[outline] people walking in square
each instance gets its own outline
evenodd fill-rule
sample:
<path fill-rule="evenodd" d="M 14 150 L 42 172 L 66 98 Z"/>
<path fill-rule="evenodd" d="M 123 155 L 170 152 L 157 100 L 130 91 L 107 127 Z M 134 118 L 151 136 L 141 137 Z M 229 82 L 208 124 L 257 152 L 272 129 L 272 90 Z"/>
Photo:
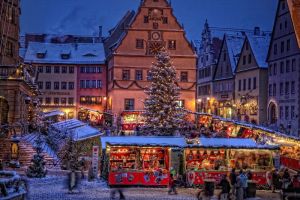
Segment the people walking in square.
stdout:
<path fill-rule="evenodd" d="M 229 196 L 230 190 L 231 189 L 229 181 L 227 180 L 227 176 L 228 175 L 224 174 L 221 181 L 220 180 L 219 186 L 221 186 L 221 193 L 219 195 L 219 200 L 228 200 Z"/>
<path fill-rule="evenodd" d="M 169 195 L 173 192 L 176 196 L 177 193 L 175 181 L 173 175 L 174 174 L 170 174 L 169 185 L 169 189 L 168 193 Z"/>
<path fill-rule="evenodd" d="M 230 174 L 230 175 L 229 179 L 230 177 L 230 182 L 232 190 L 231 189 L 233 197 L 235 194 L 236 196 L 236 190 L 237 176 L 235 170 L 235 168 L 233 168 Z"/>

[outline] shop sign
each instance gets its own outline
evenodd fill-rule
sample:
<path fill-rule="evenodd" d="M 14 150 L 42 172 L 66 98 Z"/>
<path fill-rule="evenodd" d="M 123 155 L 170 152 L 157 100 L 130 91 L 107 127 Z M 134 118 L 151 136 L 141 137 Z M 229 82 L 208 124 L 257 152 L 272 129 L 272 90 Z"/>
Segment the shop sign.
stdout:
<path fill-rule="evenodd" d="M 93 146 L 92 151 L 93 151 L 92 154 L 92 169 L 94 177 L 98 178 L 97 177 L 98 173 L 98 169 L 99 153 L 99 146 Z"/>
<path fill-rule="evenodd" d="M 225 95 L 221 95 L 221 98 L 228 98 L 228 94 L 223 94 Z"/>

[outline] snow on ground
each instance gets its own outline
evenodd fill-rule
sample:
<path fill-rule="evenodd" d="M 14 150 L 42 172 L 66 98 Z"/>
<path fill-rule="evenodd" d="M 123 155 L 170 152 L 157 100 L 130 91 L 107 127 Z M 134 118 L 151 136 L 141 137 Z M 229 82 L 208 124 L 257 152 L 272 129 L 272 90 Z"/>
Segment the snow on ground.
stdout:
<path fill-rule="evenodd" d="M 86 180 L 82 180 L 80 183 L 80 188 L 75 190 L 74 193 L 70 194 L 67 189 L 65 177 L 58 177 L 52 176 L 47 178 L 39 179 L 28 179 L 29 187 L 29 191 L 28 199 L 31 200 L 73 200 L 109 200 L 111 190 L 104 181 L 99 180 L 93 182 L 89 182 Z M 174 200 L 196 200 L 196 194 L 198 191 L 197 189 L 187 188 L 178 188 L 178 195 L 167 195 L 167 188 L 124 188 L 123 191 L 127 200 Z M 269 191 L 258 191 L 257 194 L 258 198 L 252 200 L 279 200 L 279 193 L 274 194 Z M 214 193 L 218 194 L 219 190 Z"/>

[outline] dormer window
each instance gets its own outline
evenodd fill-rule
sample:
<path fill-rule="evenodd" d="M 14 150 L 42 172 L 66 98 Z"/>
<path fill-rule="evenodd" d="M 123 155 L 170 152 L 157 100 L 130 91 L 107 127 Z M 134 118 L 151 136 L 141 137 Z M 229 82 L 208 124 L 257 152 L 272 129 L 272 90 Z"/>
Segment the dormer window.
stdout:
<path fill-rule="evenodd" d="M 69 59 L 70 58 L 70 54 L 64 54 L 66 53 L 62 54 L 61 53 L 61 58 L 64 59 Z"/>

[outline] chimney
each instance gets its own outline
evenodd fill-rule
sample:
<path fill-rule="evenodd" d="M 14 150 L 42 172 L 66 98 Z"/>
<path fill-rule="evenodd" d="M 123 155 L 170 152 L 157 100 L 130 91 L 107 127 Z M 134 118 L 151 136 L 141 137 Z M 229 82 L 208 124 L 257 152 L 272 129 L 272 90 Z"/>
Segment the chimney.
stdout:
<path fill-rule="evenodd" d="M 102 36 L 102 34 L 103 30 L 102 32 L 102 26 L 99 26 L 99 36 L 101 39 Z"/>
<path fill-rule="evenodd" d="M 255 27 L 254 30 L 254 35 L 259 36 L 260 34 L 260 27 Z"/>

